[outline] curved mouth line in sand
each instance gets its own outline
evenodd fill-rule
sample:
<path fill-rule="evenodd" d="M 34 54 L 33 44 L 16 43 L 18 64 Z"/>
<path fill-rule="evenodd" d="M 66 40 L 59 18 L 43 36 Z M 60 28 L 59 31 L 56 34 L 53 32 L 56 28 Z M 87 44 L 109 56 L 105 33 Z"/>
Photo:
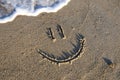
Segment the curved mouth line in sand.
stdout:
<path fill-rule="evenodd" d="M 70 52 L 66 52 L 62 51 L 63 55 L 62 55 L 58 57 L 56 57 L 52 54 L 46 52 L 40 49 L 39 48 L 37 52 L 41 54 L 43 57 L 44 58 L 48 59 L 50 61 L 58 64 L 61 63 L 70 62 L 77 58 L 77 57 L 81 56 L 81 54 L 83 51 L 84 44 L 85 40 L 83 36 L 81 34 L 77 34 L 79 35 L 76 35 L 77 40 L 75 41 L 77 41 L 77 45 L 76 45 L 72 43 L 73 47 L 74 46 L 73 50 L 70 50 Z"/>

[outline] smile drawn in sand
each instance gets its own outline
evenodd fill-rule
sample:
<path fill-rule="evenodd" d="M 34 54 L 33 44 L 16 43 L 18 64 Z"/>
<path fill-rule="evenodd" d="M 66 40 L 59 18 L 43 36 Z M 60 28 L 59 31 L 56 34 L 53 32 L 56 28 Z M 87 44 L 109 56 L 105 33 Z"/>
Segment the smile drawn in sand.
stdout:
<path fill-rule="evenodd" d="M 45 58 L 54 63 L 58 64 L 59 66 L 60 63 L 64 63 L 69 62 L 70 63 L 74 60 L 78 58 L 78 57 L 82 55 L 83 50 L 85 41 L 84 36 L 80 34 L 77 34 L 76 36 L 76 40 L 77 44 L 76 45 L 72 43 L 71 44 L 75 47 L 73 49 L 68 52 L 66 52 L 62 51 L 63 54 L 61 56 L 57 57 L 52 54 L 51 54 L 40 49 L 39 49 L 36 51 L 44 57 L 42 58 Z M 62 39 L 66 39 L 65 35 L 64 34 L 63 27 L 62 29 L 61 25 L 57 25 L 56 28 L 57 26 L 57 30 L 59 34 Z M 49 38 L 51 38 L 51 40 L 56 41 L 56 40 L 53 33 L 51 28 L 47 28 L 48 32 L 47 33 Z"/>

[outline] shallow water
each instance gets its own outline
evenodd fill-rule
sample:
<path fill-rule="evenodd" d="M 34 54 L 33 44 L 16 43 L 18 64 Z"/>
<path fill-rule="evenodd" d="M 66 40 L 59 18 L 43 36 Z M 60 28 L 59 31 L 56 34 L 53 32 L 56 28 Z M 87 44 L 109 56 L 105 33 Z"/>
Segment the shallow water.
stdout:
<path fill-rule="evenodd" d="M 43 12 L 47 12 L 48 13 L 52 12 L 56 12 L 63 7 L 68 4 L 70 0 L 0 0 L 0 23 L 6 23 L 12 21 L 17 17 L 15 16 L 21 15 L 32 16 L 36 16 Z"/>

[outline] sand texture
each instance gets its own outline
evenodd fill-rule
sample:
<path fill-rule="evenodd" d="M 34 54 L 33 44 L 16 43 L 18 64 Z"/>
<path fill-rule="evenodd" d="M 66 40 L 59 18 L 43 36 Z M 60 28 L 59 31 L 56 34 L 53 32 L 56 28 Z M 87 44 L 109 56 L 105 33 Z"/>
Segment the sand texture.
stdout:
<path fill-rule="evenodd" d="M 0 80 L 120 80 L 120 0 L 71 0 L 71 2 L 66 6 L 57 12 L 55 13 L 43 13 L 36 17 L 33 17 L 19 16 L 12 22 L 11 22 L 4 24 L 0 24 Z M 57 60 L 61 60 L 61 61 L 66 59 L 71 58 L 71 54 L 73 51 L 73 57 L 79 50 L 81 43 L 76 41 L 78 41 L 82 39 L 83 41 L 83 36 L 85 41 L 83 47 L 82 51 L 81 51 L 79 56 L 72 60 L 67 62 L 68 61 L 58 64 L 49 60 L 39 53 L 38 54 L 38 49 L 40 49 L 46 52 L 48 57 L 51 59 L 51 54 L 52 56 L 52 60 L 54 55 L 56 59 Z M 61 25 L 64 35 L 60 34 L 61 31 L 57 30 L 57 25 Z M 49 34 L 47 28 L 51 28 L 53 37 Z M 78 38 L 78 34 L 82 36 L 82 38 Z M 58 57 L 63 56 L 60 58 Z"/>

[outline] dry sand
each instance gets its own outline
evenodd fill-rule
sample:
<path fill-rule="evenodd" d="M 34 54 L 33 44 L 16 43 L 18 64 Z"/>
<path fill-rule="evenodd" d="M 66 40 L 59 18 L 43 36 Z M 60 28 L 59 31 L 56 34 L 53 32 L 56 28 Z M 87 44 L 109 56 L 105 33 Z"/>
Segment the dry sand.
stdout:
<path fill-rule="evenodd" d="M 68 5 L 56 13 L 52 13 L 48 14 L 47 13 L 43 13 L 36 17 L 31 17 L 21 16 L 17 17 L 14 21 L 6 24 L 0 24 L 0 80 L 120 80 L 120 0 L 72 0 Z M 73 47 L 70 45 L 70 41 L 74 43 L 76 39 L 75 36 L 78 33 L 82 34 L 85 37 L 86 41 L 84 47 L 84 54 L 70 64 L 69 63 L 61 64 L 60 66 L 53 64 L 47 60 L 43 59 L 41 55 L 37 53 L 36 49 L 41 49 L 50 53 L 54 53 L 52 54 L 57 56 L 62 55 L 62 51 L 68 51 Z M 60 24 L 64 30 L 65 36 L 66 34 L 66 39 L 61 39 L 56 31 L 56 24 Z M 46 28 L 49 28 L 50 26 L 53 30 L 56 38 L 56 42 L 54 42 L 47 37 L 46 32 Z"/>

